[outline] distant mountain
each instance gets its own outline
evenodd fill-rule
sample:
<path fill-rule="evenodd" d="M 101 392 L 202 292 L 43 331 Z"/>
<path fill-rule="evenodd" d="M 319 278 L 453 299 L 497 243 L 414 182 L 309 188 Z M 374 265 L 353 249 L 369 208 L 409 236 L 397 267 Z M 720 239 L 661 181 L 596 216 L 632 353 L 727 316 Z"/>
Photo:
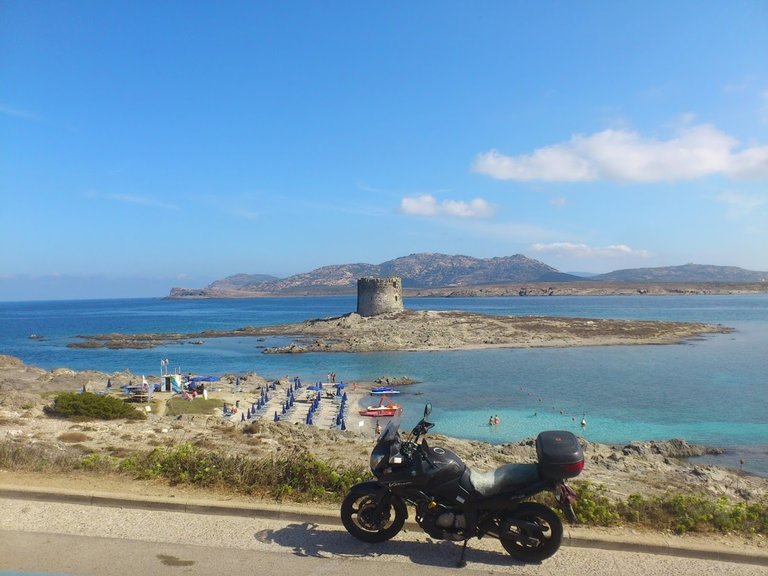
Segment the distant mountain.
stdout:
<path fill-rule="evenodd" d="M 687 264 L 686 265 L 665 267 L 629 269 L 618 270 L 605 274 L 593 276 L 588 279 L 592 281 L 631 282 L 686 282 L 690 283 L 713 282 L 747 283 L 768 281 L 768 272 L 751 271 L 739 267 Z"/>
<path fill-rule="evenodd" d="M 496 283 L 535 282 L 567 282 L 583 279 L 576 276 L 565 274 L 539 261 L 519 255 L 481 259 L 460 255 L 448 255 L 436 253 L 419 253 L 391 260 L 377 265 L 361 263 L 325 266 L 306 273 L 299 274 L 283 279 L 258 275 L 239 274 L 215 281 L 204 289 L 173 288 L 171 297 L 235 296 L 249 294 L 349 293 L 354 290 L 358 278 L 369 276 L 401 276 L 404 288 L 423 288 L 453 286 L 469 286 Z"/>
<path fill-rule="evenodd" d="M 243 289 L 245 287 L 256 285 L 261 283 L 279 280 L 277 277 L 264 274 L 237 274 L 215 281 L 208 286 L 209 289 L 226 291 Z"/>
<path fill-rule="evenodd" d="M 511 256 L 481 259 L 460 255 L 448 255 L 436 253 L 420 253 L 398 258 L 378 265 L 378 276 L 400 276 L 403 280 L 403 286 L 409 288 L 448 286 L 467 286 L 497 283 L 524 282 L 560 282 L 577 280 L 577 277 L 563 273 L 541 262 L 519 254 Z"/>
<path fill-rule="evenodd" d="M 520 255 L 482 259 L 466 256 L 435 253 L 418 253 L 388 261 L 377 265 L 363 263 L 332 265 L 282 279 L 267 275 L 255 274 L 237 274 L 214 282 L 201 289 L 173 288 L 170 294 L 171 298 L 243 297 L 265 295 L 354 294 L 357 280 L 362 277 L 371 276 L 377 277 L 398 276 L 402 278 L 404 288 L 416 289 L 463 288 L 504 284 L 565 283 L 573 287 L 580 282 L 582 291 L 594 292 L 586 286 L 609 282 L 619 284 L 727 283 L 738 284 L 768 282 L 768 272 L 757 272 L 734 267 L 688 264 L 680 266 L 618 270 L 610 273 L 586 277 L 563 273 L 539 261 Z M 526 289 L 514 288 L 513 293 L 531 293 Z M 552 289 L 544 286 L 544 292 L 551 293 Z"/>

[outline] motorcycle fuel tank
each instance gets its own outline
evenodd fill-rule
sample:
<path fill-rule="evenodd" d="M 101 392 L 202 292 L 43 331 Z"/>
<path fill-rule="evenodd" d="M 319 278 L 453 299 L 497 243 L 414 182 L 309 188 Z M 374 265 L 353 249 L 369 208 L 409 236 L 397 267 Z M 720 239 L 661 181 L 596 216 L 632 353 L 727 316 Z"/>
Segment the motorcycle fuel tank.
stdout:
<path fill-rule="evenodd" d="M 471 488 L 468 470 L 465 464 L 453 451 L 440 447 L 430 447 L 425 449 L 425 457 L 421 464 L 421 470 L 429 479 L 426 488 L 429 493 L 437 496 L 441 496 L 454 502 L 463 503 L 469 496 Z"/>

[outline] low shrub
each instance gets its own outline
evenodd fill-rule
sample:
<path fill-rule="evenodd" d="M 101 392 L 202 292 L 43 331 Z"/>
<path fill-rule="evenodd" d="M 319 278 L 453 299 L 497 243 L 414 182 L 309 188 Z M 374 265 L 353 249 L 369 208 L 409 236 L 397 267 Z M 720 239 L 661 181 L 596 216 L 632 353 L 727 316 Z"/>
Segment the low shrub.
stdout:
<path fill-rule="evenodd" d="M 66 392 L 56 396 L 52 405 L 45 408 L 47 413 L 53 416 L 76 420 L 91 420 L 95 419 L 108 420 L 118 419 L 137 420 L 146 419 L 146 413 L 138 410 L 116 397 L 107 395 L 99 395 L 87 392 L 83 393 Z"/>
<path fill-rule="evenodd" d="M 665 495 L 644 497 L 639 495 L 632 495 L 625 501 L 617 503 L 617 511 L 624 520 L 668 530 L 680 534 L 691 532 L 716 532 L 725 533 L 736 532 L 748 534 L 768 534 L 768 499 L 754 502 L 733 502 L 725 497 L 713 498 L 697 494 L 663 494 Z"/>
<path fill-rule="evenodd" d="M 278 500 L 289 498 L 293 500 L 341 500 L 352 485 L 370 476 L 363 467 L 338 470 L 319 460 L 307 452 L 299 451 L 280 457 L 271 457 L 256 459 L 214 451 L 209 451 L 187 443 L 168 448 L 156 448 L 149 453 L 135 454 L 121 461 L 119 469 L 140 478 L 164 478 L 172 484 L 189 484 L 206 487 L 218 487 L 240 493 L 268 495 Z"/>

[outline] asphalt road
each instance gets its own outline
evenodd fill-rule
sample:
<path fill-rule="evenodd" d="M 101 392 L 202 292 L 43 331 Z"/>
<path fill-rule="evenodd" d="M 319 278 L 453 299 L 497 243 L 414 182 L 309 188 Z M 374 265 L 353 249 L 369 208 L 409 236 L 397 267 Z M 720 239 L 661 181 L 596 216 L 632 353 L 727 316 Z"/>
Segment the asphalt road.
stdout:
<path fill-rule="evenodd" d="M 362 575 L 373 572 L 378 576 L 426 576 L 456 572 L 455 564 L 460 554 L 460 544 L 432 540 L 418 529 L 407 529 L 389 542 L 375 545 L 358 542 L 330 518 L 321 524 L 314 515 L 310 521 L 206 514 L 127 507 L 111 507 L 2 497 L 0 501 L 0 575 L 28 572 L 102 576 L 147 574 L 168 575 L 216 574 L 221 575 Z M 470 541 L 463 574 L 511 574 L 534 575 L 588 574 L 595 576 L 638 574 L 645 576 L 715 574 L 725 576 L 768 576 L 768 562 L 765 557 L 748 563 L 571 546 L 565 546 L 552 558 L 538 565 L 522 564 L 509 557 L 495 540 Z"/>

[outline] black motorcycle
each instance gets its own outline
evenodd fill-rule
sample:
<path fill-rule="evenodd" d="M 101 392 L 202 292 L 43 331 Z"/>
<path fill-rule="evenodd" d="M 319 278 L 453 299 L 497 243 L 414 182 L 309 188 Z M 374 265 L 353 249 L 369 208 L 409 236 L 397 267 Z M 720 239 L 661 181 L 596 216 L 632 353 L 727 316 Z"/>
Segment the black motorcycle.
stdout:
<path fill-rule="evenodd" d="M 498 538 L 506 551 L 515 558 L 527 562 L 537 562 L 550 557 L 560 548 L 564 526 L 555 511 L 542 504 L 525 500 L 543 491 L 552 491 L 559 508 L 570 521 L 574 520 L 572 505 L 576 495 L 566 484 L 565 480 L 579 475 L 584 465 L 583 453 L 577 438 L 568 431 L 549 431 L 540 433 L 536 438 L 537 464 L 508 464 L 486 473 L 471 471 L 454 452 L 444 448 L 429 446 L 424 435 L 435 425 L 425 420 L 431 412 L 431 404 L 427 404 L 423 416 L 406 441 L 402 441 L 396 424 L 391 421 L 380 435 L 370 457 L 370 467 L 376 479 L 353 486 L 341 505 L 341 519 L 348 532 L 361 541 L 373 543 L 389 540 L 401 530 L 408 515 L 406 503 L 414 506 L 418 525 L 433 538 L 464 542 L 458 566 L 464 566 L 467 543 L 470 538 L 488 536 Z"/>

